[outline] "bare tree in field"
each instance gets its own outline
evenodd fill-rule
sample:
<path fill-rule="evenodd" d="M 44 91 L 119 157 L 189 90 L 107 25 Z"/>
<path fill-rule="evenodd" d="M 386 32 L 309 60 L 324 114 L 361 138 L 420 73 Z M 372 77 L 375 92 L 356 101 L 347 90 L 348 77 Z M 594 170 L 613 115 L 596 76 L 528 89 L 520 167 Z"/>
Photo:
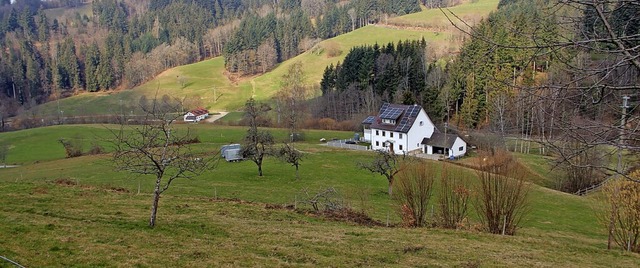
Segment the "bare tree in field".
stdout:
<path fill-rule="evenodd" d="M 359 168 L 370 171 L 370 172 L 379 174 L 383 176 L 387 179 L 388 183 L 388 193 L 391 197 L 393 189 L 393 185 L 395 177 L 402 169 L 401 165 L 401 161 L 405 159 L 405 155 L 396 155 L 393 151 L 381 150 L 377 150 L 374 158 L 371 162 L 361 163 L 357 164 Z"/>
<path fill-rule="evenodd" d="M 173 123 L 182 116 L 180 102 L 166 97 L 162 99 L 151 100 L 147 106 L 141 107 L 146 116 L 141 124 L 136 126 L 126 126 L 123 121 L 119 129 L 112 129 L 112 142 L 114 149 L 112 163 L 117 170 L 126 171 L 137 174 L 153 176 L 155 179 L 149 226 L 153 228 L 156 224 L 156 218 L 161 194 L 165 192 L 176 179 L 182 179 L 193 178 L 211 167 L 213 157 L 206 157 L 193 151 L 190 144 L 199 141 L 187 130 L 174 130 Z"/>
<path fill-rule="evenodd" d="M 298 61 L 294 63 L 289 67 L 287 72 L 282 78 L 281 90 L 276 95 L 276 102 L 278 106 L 278 115 L 280 118 L 280 113 L 283 115 L 286 127 L 289 129 L 290 138 L 290 142 L 294 142 L 300 128 L 301 124 L 307 116 L 308 112 L 306 100 L 311 96 L 313 88 L 305 85 L 305 76 L 302 63 Z"/>
<path fill-rule="evenodd" d="M 273 149 L 274 139 L 269 131 L 261 130 L 258 129 L 258 122 L 260 117 L 270 109 L 267 105 L 258 103 L 252 98 L 245 103 L 245 116 L 248 120 L 249 124 L 249 128 L 244 138 L 244 142 L 241 148 L 241 152 L 244 158 L 248 158 L 257 165 L 259 176 L 263 176 L 262 165 L 265 157 L 273 154 Z"/>
<path fill-rule="evenodd" d="M 278 152 L 278 156 L 285 162 L 290 164 L 295 167 L 296 171 L 296 179 L 299 179 L 299 167 L 304 155 L 301 151 L 295 149 L 294 145 L 289 143 L 285 143 L 280 149 Z"/>

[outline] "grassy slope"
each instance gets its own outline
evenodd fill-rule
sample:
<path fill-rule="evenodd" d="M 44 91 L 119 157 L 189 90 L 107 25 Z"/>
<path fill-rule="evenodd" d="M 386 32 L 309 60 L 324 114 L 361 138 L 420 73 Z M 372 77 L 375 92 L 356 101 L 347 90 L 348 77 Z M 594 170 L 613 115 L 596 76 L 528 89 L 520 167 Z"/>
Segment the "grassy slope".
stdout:
<path fill-rule="evenodd" d="M 447 28 L 449 30 L 453 29 L 448 28 L 451 24 L 447 17 L 440 10 L 436 9 L 428 10 L 390 19 L 389 24 L 439 29 Z M 457 22 L 450 12 L 454 13 L 458 17 L 471 25 L 476 23 L 490 12 L 496 9 L 499 2 L 499 0 L 480 0 L 475 2 L 469 1 L 465 4 L 443 9 L 444 12 L 455 22 Z"/>
<path fill-rule="evenodd" d="M 63 7 L 65 8 L 56 8 L 48 9 L 44 10 L 44 11 L 46 15 L 51 21 L 55 18 L 60 20 L 62 16 L 75 16 L 76 13 L 80 14 L 80 16 L 87 15 L 85 16 L 91 17 L 92 15 L 92 5 L 90 4 L 81 4 L 80 6 L 73 8 Z"/>
<path fill-rule="evenodd" d="M 285 62 L 266 74 L 254 77 L 246 77 L 236 81 L 232 81 L 224 75 L 224 60 L 220 57 L 189 65 L 177 67 L 166 71 L 147 83 L 132 90 L 103 93 L 85 93 L 55 102 L 50 102 L 39 107 L 38 115 L 52 115 L 58 113 L 58 105 L 65 115 L 111 114 L 122 110 L 131 105 L 135 105 L 140 96 L 153 97 L 158 89 L 160 97 L 165 94 L 181 98 L 199 98 L 203 106 L 215 110 L 235 110 L 241 107 L 251 95 L 260 100 L 267 100 L 279 89 L 280 79 L 292 63 L 302 60 L 309 85 L 318 83 L 326 66 L 340 62 L 352 47 L 367 44 L 384 44 L 401 40 L 426 38 L 430 45 L 439 46 L 454 42 L 449 38 L 454 30 L 443 21 L 444 15 L 438 10 L 425 10 L 418 13 L 391 19 L 387 23 L 391 26 L 378 26 L 370 25 L 349 33 L 318 43 L 318 47 L 325 47 L 328 42 L 336 42 L 342 51 L 340 56 L 328 58 L 325 52 L 319 55 L 307 52 Z M 498 0 L 482 0 L 477 3 L 469 3 L 449 9 L 464 18 L 484 16 L 496 8 Z M 178 76 L 187 76 L 187 85 L 182 89 L 178 82 Z M 218 102 L 214 102 L 214 87 L 219 98 Z M 425 25 L 440 25 L 437 27 L 425 27 Z M 404 27 L 413 25 L 417 27 Z"/>
<path fill-rule="evenodd" d="M 0 171 L 0 233 L 11 234 L 0 238 L 0 248 L 5 256 L 22 261 L 29 266 L 84 264 L 89 266 L 106 265 L 159 265 L 181 265 L 213 266 L 284 265 L 344 266 L 365 265 L 460 265 L 479 264 L 487 266 L 608 266 L 612 264 L 623 266 L 637 266 L 640 262 L 639 256 L 604 250 L 606 237 L 593 212 L 595 200 L 565 194 L 534 186 L 531 195 L 531 212 L 517 237 L 500 237 L 468 231 L 449 231 L 433 229 L 373 228 L 324 221 L 292 212 L 266 209 L 258 203 L 290 203 L 302 199 L 301 188 L 313 190 L 331 186 L 336 187 L 356 208 L 365 210 L 376 219 L 384 221 L 389 214 L 393 223 L 398 221 L 393 204 L 385 194 L 386 184 L 383 178 L 356 169 L 355 163 L 369 158 L 371 154 L 327 148 L 311 142 L 297 145 L 308 154 L 301 169 L 302 180 L 295 181 L 292 167 L 273 160 L 265 162 L 265 177 L 257 178 L 255 166 L 250 162 L 232 163 L 220 162 L 217 168 L 193 180 L 177 181 L 160 202 L 159 228 L 151 231 L 145 227 L 152 187 L 151 180 L 113 171 L 104 155 L 66 159 L 56 138 L 67 138 L 81 132 L 88 136 L 103 136 L 108 133 L 100 126 L 62 126 L 0 134 L 0 142 L 10 141 L 13 145 L 8 159 L 25 166 Z M 221 144 L 238 141 L 245 128 L 193 125 L 203 142 L 197 147 L 215 152 Z M 351 132 L 308 131 L 307 138 L 314 142 L 321 137 L 349 137 Z M 223 198 L 237 198 L 259 204 L 246 204 L 211 201 L 214 195 Z M 52 182 L 61 177 L 80 184 L 75 186 L 58 185 Z M 284 131 L 275 131 L 278 138 L 284 138 Z M 140 181 L 141 194 L 135 194 Z M 130 192 L 114 191 L 122 187 Z M 43 153 L 26 154 L 23 150 Z"/>

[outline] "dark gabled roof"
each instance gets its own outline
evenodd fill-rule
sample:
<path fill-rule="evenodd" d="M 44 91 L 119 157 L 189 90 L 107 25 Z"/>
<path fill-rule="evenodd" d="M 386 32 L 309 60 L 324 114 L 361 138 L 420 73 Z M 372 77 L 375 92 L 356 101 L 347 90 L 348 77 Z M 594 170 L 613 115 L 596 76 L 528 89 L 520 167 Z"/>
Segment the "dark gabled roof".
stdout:
<path fill-rule="evenodd" d="M 369 116 L 361 123 L 366 124 L 371 124 L 371 128 L 404 133 L 407 133 L 410 129 L 422 108 L 420 105 L 405 105 L 385 103 L 381 107 L 377 116 Z M 395 124 L 382 123 L 382 119 L 387 119 L 396 120 Z"/>
<path fill-rule="evenodd" d="M 431 137 L 432 138 L 425 138 L 422 140 L 422 144 L 436 147 L 451 148 L 455 142 L 458 137 L 458 135 L 452 134 L 447 134 L 434 132 Z"/>

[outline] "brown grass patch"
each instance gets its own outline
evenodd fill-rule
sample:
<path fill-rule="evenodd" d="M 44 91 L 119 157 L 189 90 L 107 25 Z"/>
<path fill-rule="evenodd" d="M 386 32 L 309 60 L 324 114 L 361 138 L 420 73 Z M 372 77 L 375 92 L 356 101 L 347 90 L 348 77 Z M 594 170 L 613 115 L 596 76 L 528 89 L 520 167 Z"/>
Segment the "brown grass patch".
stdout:
<path fill-rule="evenodd" d="M 55 180 L 54 179 L 54 183 L 57 185 L 66 186 L 75 186 L 78 184 L 77 182 L 72 180 L 69 178 L 59 178 Z"/>
<path fill-rule="evenodd" d="M 342 208 L 343 209 L 321 211 L 317 212 L 306 212 L 307 215 L 317 216 L 334 221 L 354 223 L 359 225 L 366 226 L 387 226 L 379 221 L 375 220 L 371 218 L 363 212 L 356 211 L 352 209 L 346 208 Z"/>

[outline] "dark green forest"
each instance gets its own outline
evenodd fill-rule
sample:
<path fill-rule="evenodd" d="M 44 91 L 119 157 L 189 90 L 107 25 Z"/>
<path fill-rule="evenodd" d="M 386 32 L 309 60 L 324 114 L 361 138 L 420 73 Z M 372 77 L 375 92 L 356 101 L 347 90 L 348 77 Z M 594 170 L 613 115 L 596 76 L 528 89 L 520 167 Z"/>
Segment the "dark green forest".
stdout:
<path fill-rule="evenodd" d="M 238 0 L 159 0 L 98 0 L 92 1 L 90 13 L 47 17 L 48 10 L 84 6 L 86 1 L 74 0 L 41 1 L 35 0 L 19 0 L 14 3 L 3 0 L 0 5 L 0 100 L 11 117 L 19 106 L 30 107 L 47 101 L 72 95 L 80 91 L 104 91 L 121 88 L 130 88 L 143 83 L 165 69 L 209 58 L 224 55 L 227 69 L 241 75 L 267 72 L 283 61 L 302 53 L 324 38 L 336 36 L 377 21 L 384 15 L 402 15 L 420 10 L 418 2 L 407 0 L 394 1 L 382 0 L 371 1 L 357 0 L 338 5 L 336 1 L 285 0 L 281 1 L 261 0 L 246 1 Z"/>
<path fill-rule="evenodd" d="M 350 50 L 343 62 L 329 66 L 325 69 L 321 83 L 321 88 L 324 98 L 328 100 L 321 117 L 332 117 L 338 120 L 346 120 L 355 115 L 359 115 L 361 111 L 370 112 L 378 107 L 379 101 L 408 104 L 421 104 L 431 116 L 438 118 L 442 116 L 443 107 L 437 96 L 442 87 L 441 81 L 444 81 L 442 75 L 444 71 L 440 65 L 426 60 L 427 42 L 423 39 L 410 41 L 400 41 L 396 44 L 391 43 L 379 45 L 356 47 Z"/>

